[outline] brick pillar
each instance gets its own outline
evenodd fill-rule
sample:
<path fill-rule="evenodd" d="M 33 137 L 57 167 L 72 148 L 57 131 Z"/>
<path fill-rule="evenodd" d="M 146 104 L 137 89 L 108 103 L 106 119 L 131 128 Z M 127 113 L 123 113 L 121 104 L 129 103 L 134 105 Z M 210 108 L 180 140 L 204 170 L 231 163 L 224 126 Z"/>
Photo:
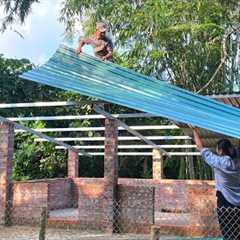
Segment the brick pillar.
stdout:
<path fill-rule="evenodd" d="M 152 156 L 152 167 L 153 179 L 160 179 L 164 178 L 163 169 L 163 157 L 160 150 L 158 149 L 153 149 Z"/>
<path fill-rule="evenodd" d="M 12 205 L 12 178 L 11 180 L 12 174 L 12 163 L 14 147 L 14 125 L 12 124 L 7 123 L 3 122 L 0 122 L 0 224 L 2 224 L 9 225 L 11 221 L 10 217 L 10 213 Z"/>
<path fill-rule="evenodd" d="M 68 177 L 71 178 L 77 178 L 78 176 L 78 172 L 79 168 L 78 170 L 79 164 L 78 165 L 79 159 L 79 157 L 78 152 L 69 149 L 68 152 Z"/>
<path fill-rule="evenodd" d="M 118 125 L 116 121 L 111 119 L 106 119 L 105 122 L 105 142 L 104 165 L 104 177 L 106 184 L 106 190 L 107 190 L 105 194 L 106 203 L 105 207 L 107 212 L 106 213 L 108 221 L 106 228 L 106 232 L 111 233 L 115 232 L 114 231 L 114 226 L 116 219 L 116 211 L 118 211 L 117 207 L 117 193 L 118 171 Z"/>
<path fill-rule="evenodd" d="M 111 182 L 115 185 L 117 184 L 118 174 L 118 155 L 117 157 L 118 149 L 118 126 L 116 120 L 106 119 L 105 122 L 105 144 L 104 163 L 104 175 L 105 179 Z"/>

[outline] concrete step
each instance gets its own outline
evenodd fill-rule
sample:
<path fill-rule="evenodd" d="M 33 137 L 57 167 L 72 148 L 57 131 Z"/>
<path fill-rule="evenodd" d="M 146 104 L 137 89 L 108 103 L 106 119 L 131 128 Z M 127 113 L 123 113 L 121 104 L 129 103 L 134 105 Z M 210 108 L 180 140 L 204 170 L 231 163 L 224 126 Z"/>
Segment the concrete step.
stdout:
<path fill-rule="evenodd" d="M 48 225 L 52 227 L 65 228 L 79 228 L 79 216 L 78 209 L 76 208 L 68 208 L 66 209 L 62 209 L 52 210 L 49 212 Z"/>

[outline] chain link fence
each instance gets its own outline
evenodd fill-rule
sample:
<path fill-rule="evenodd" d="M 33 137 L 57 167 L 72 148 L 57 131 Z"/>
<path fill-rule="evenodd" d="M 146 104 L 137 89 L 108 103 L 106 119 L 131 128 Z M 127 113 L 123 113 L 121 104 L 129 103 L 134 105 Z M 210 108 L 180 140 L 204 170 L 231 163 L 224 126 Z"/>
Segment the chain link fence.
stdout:
<path fill-rule="evenodd" d="M 234 207 L 236 208 L 227 207 L 215 208 L 217 207 L 209 208 L 208 200 L 206 202 L 206 206 L 204 210 L 195 210 L 190 207 L 184 211 L 179 211 L 179 209 L 165 210 L 158 214 L 158 216 L 155 220 L 155 224 L 152 226 L 151 233 L 152 235 L 150 239 L 153 240 L 182 239 L 201 240 L 218 240 L 222 239 L 227 240 L 240 240 L 240 208 Z"/>
<path fill-rule="evenodd" d="M 109 204 L 109 196 L 102 195 L 96 198 L 93 198 L 82 204 L 74 204 L 68 208 L 64 208 L 50 209 L 43 205 L 47 204 L 43 199 L 43 194 L 40 192 L 38 197 L 34 192 L 34 200 L 32 192 L 28 193 L 25 188 L 19 197 L 15 196 L 13 202 L 8 202 L 3 222 L 0 226 L 0 240 L 24 240 L 28 239 L 33 240 L 56 240 L 65 239 L 77 240 L 81 239 L 88 240 L 93 240 L 97 239 L 102 240 L 148 240 L 150 235 L 150 228 L 153 221 L 153 208 L 143 204 L 141 200 L 137 200 L 135 197 L 119 199 Z M 146 222 L 146 213 L 150 213 L 149 223 L 147 227 L 143 226 Z M 141 199 L 142 195 L 140 194 L 137 196 Z"/>
<path fill-rule="evenodd" d="M 131 190 L 120 193 L 118 199 L 111 204 L 106 204 L 108 198 L 104 196 L 89 202 L 85 205 L 84 213 L 80 206 L 74 206 L 71 208 L 61 209 L 50 209 L 42 206 L 40 201 L 34 205 L 27 204 L 30 199 L 29 194 L 21 197 L 25 199 L 18 199 L 18 204 L 9 202 L 5 214 L 4 222 L 0 227 L 0 240 L 23 240 L 27 239 L 38 240 L 59 240 L 57 239 L 76 240 L 80 239 L 89 240 L 101 239 L 108 240 L 121 240 L 125 239 L 134 240 L 161 240 L 190 239 L 194 240 L 201 239 L 218 240 L 222 239 L 227 240 L 235 240 L 240 239 L 240 208 L 223 208 L 217 209 L 212 201 L 205 199 L 199 199 L 198 204 L 189 203 L 177 206 L 169 206 L 167 197 L 160 207 L 156 204 L 156 197 L 154 194 L 154 188 L 147 188 L 143 191 L 139 188 L 134 188 L 134 192 Z M 86 213 L 90 213 L 88 217 L 84 217 Z M 25 205 L 20 203 L 25 201 Z"/>

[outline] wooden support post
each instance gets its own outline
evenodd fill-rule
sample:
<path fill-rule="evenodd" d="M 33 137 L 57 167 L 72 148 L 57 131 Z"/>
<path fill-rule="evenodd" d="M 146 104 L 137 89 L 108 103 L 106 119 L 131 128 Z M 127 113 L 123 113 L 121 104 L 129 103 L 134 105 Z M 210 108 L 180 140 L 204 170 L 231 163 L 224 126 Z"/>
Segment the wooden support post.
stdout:
<path fill-rule="evenodd" d="M 153 179 L 162 179 L 164 178 L 163 167 L 163 157 L 160 150 L 158 149 L 153 149 L 152 156 L 152 167 Z"/>
<path fill-rule="evenodd" d="M 11 224 L 11 219 L 12 199 L 12 163 L 14 148 L 14 125 L 9 123 L 4 122 L 0 122 L 0 224 L 9 225 Z"/>
<path fill-rule="evenodd" d="M 71 178 L 77 178 L 79 174 L 78 175 L 79 167 L 79 157 L 78 152 L 70 149 L 68 151 L 68 177 Z"/>

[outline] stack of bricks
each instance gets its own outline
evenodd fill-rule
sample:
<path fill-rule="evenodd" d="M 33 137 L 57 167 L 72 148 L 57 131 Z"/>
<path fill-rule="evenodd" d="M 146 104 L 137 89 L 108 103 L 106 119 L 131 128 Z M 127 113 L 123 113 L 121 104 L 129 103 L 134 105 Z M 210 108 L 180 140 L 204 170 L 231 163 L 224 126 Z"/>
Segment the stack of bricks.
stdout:
<path fill-rule="evenodd" d="M 10 220 L 12 200 L 12 184 L 11 180 L 12 170 L 12 162 L 14 147 L 14 125 L 8 123 L 2 122 L 0 122 L 0 224 L 10 224 Z"/>

